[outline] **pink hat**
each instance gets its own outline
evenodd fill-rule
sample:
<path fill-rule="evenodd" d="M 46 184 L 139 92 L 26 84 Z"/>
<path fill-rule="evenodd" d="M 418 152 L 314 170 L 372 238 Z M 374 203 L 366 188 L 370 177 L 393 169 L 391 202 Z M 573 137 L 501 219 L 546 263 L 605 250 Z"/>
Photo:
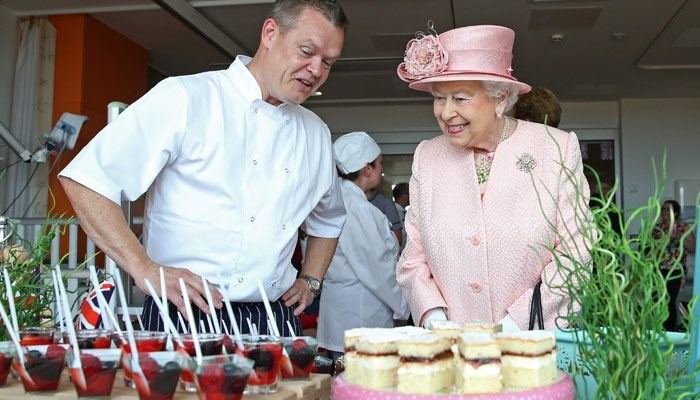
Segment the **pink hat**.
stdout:
<path fill-rule="evenodd" d="M 509 82 L 517 85 L 520 95 L 531 90 L 530 86 L 517 80 L 511 74 L 512 49 L 515 35 L 513 30 L 505 27 L 489 25 L 478 25 L 452 29 L 437 36 L 430 34 L 419 34 L 416 39 L 410 40 L 407 45 L 404 60 L 398 67 L 397 72 L 401 80 L 409 83 L 410 88 L 422 91 L 430 91 L 430 82 L 471 80 Z M 429 30 L 433 29 L 429 23 Z"/>

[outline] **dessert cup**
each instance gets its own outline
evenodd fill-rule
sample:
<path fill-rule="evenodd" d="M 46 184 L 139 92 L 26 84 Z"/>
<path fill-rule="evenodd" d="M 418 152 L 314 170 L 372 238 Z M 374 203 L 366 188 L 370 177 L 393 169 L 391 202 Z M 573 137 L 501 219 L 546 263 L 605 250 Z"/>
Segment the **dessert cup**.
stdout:
<path fill-rule="evenodd" d="M 134 337 L 138 352 L 157 352 L 164 351 L 166 346 L 168 335 L 166 332 L 158 331 L 134 331 Z M 126 362 L 125 360 L 131 357 L 130 347 L 126 338 L 121 336 L 118 334 L 114 334 L 113 337 L 116 343 L 123 349 L 122 358 L 122 366 L 126 367 Z M 124 381 L 126 386 L 133 388 L 136 386 L 132 380 L 131 370 L 127 368 L 124 368 Z"/>
<path fill-rule="evenodd" d="M 26 374 L 19 374 L 24 386 L 25 392 L 46 392 L 57 391 L 61 374 L 65 366 L 65 354 L 71 346 L 66 344 L 53 344 L 47 345 L 38 345 L 22 346 L 25 354 L 15 354 L 13 361 L 13 367 L 19 372 L 21 368 L 19 357 L 24 357 L 24 365 L 26 369 Z M 27 379 L 28 376 L 31 380 Z"/>
<path fill-rule="evenodd" d="M 177 388 L 179 378 L 182 372 L 187 366 L 187 359 L 180 352 L 170 351 L 160 351 L 158 352 L 139 352 L 138 361 L 143 374 L 132 374 L 134 382 L 140 400 L 171 400 Z M 132 357 L 130 355 L 124 359 L 125 373 L 127 370 L 133 373 Z"/>
<path fill-rule="evenodd" d="M 254 363 L 253 361 L 238 355 L 203 356 L 201 365 L 196 365 L 196 359 L 190 358 L 189 362 L 195 379 L 198 395 L 200 400 L 240 400 L 243 395 L 250 374 Z"/>
<path fill-rule="evenodd" d="M 283 345 L 283 339 L 277 336 L 261 335 L 243 335 L 242 340 L 243 344 L 242 355 L 255 362 L 248 380 L 246 388 L 246 394 L 268 394 L 275 393 L 278 389 L 278 377 L 280 373 L 280 369 Z"/>
<path fill-rule="evenodd" d="M 11 369 L 13 359 L 16 353 L 16 348 L 13 342 L 9 341 L 2 341 L 0 344 L 0 386 L 4 386 L 6 384 L 7 378 Z"/>
<path fill-rule="evenodd" d="M 55 342 L 55 337 L 56 329 L 52 327 L 28 327 L 22 328 L 19 331 L 20 344 L 24 346 L 41 345 L 46 345 L 51 344 Z"/>
<path fill-rule="evenodd" d="M 78 346 L 81 349 L 110 349 L 112 342 L 112 338 L 114 331 L 107 329 L 83 329 L 81 330 L 76 330 Z M 63 332 L 63 343 L 70 343 L 67 332 Z"/>
<path fill-rule="evenodd" d="M 222 354 L 222 350 L 224 338 L 224 334 L 208 333 L 199 333 L 197 337 L 201 350 L 203 356 L 214 356 Z M 195 392 L 197 390 L 192 373 L 188 370 L 183 370 L 180 380 L 180 387 L 187 392 Z M 181 347 L 175 340 L 175 350 L 183 350 L 192 357 L 195 357 L 195 352 L 194 343 L 192 334 L 186 334 L 181 336 L 184 347 Z"/>
<path fill-rule="evenodd" d="M 291 369 L 282 367 L 281 372 L 282 378 L 287 379 L 299 379 L 308 378 L 310 373 L 314 370 L 314 360 L 318 353 L 318 342 L 314 337 L 308 336 L 300 336 L 295 338 L 287 337 L 284 338 L 284 346 L 291 365 Z M 285 359 L 281 364 L 285 365 Z"/>
<path fill-rule="evenodd" d="M 86 384 L 85 388 L 80 387 L 78 383 L 79 379 L 72 379 L 74 385 L 79 399 L 101 400 L 110 398 L 117 370 L 121 357 L 122 349 L 118 348 L 116 349 L 80 349 L 80 356 L 82 369 Z M 66 354 L 66 361 L 69 366 L 72 365 L 74 358 L 74 353 L 71 351 Z M 72 378 L 79 370 L 70 368 Z"/>

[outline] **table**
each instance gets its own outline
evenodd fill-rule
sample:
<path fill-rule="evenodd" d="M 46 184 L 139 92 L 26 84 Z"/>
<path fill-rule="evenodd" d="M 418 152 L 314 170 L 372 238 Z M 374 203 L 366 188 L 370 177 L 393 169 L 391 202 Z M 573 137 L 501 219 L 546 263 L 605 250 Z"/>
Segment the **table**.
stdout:
<path fill-rule="evenodd" d="M 326 400 L 330 399 L 331 383 L 331 376 L 326 374 L 312 374 L 308 380 L 281 380 L 279 384 L 280 388 L 277 393 L 269 395 L 246 395 L 242 399 L 255 400 Z M 9 377 L 7 386 L 0 388 L 0 399 L 45 399 L 55 399 L 59 400 L 76 399 L 76 393 L 73 384 L 68 381 L 68 375 L 65 371 L 62 375 L 58 392 L 44 394 L 30 395 L 26 394 L 21 382 Z M 130 400 L 139 399 L 135 389 L 125 387 L 121 369 L 117 374 L 111 398 L 115 400 Z M 178 388 L 172 400 L 198 400 L 197 393 L 188 393 Z"/>

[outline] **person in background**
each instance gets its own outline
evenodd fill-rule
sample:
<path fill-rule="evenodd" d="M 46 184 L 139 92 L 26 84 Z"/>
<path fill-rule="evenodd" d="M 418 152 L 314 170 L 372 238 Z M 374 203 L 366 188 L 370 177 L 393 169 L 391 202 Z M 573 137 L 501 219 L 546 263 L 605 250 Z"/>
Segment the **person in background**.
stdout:
<path fill-rule="evenodd" d="M 558 99 L 552 91 L 544 87 L 534 87 L 530 92 L 520 95 L 517 101 L 513 107 L 513 118 L 533 122 L 544 124 L 556 128 L 559 126 L 561 118 L 561 107 Z"/>
<path fill-rule="evenodd" d="M 665 200 L 661 208 L 661 217 L 654 230 L 654 236 L 658 241 L 665 235 L 670 233 L 670 237 L 663 256 L 664 261 L 659 267 L 667 280 L 666 284 L 669 315 L 663 326 L 666 331 L 678 331 L 678 309 L 677 300 L 679 292 L 684 283 L 685 275 L 685 265 L 687 253 L 695 251 L 696 238 L 690 225 L 680 219 L 681 213 L 679 202 L 672 200 Z M 677 262 L 681 269 L 681 273 L 673 269 Z M 691 232 L 682 240 L 683 235 L 689 231 Z"/>
<path fill-rule="evenodd" d="M 382 157 L 380 148 L 366 132 L 352 132 L 338 138 L 333 145 L 336 163 L 341 181 L 340 185 L 347 214 L 347 219 L 340 236 L 337 248 L 324 282 L 324 289 L 321 293 L 317 335 L 319 346 L 326 349 L 334 360 L 344 352 L 344 332 L 349 329 L 363 327 L 392 327 L 395 319 L 404 320 L 408 318 L 408 307 L 397 284 L 395 269 L 398 251 L 398 245 L 385 215 L 368 201 L 367 194 L 382 181 Z"/>
<path fill-rule="evenodd" d="M 320 118 L 300 105 L 325 82 L 334 63 L 340 57 L 348 19 L 337 0 L 276 0 L 262 26 L 258 50 L 253 57 L 238 56 L 228 69 L 165 79 L 128 108 L 93 139 L 60 174 L 60 180 L 85 232 L 102 250 L 133 278 L 136 285 L 147 294 L 145 279 L 159 289 L 159 267 L 164 267 L 171 318 L 177 322 L 177 310 L 185 314 L 185 304 L 177 278 L 184 279 L 198 319 L 209 313 L 202 277 L 220 289 L 212 290 L 217 316 L 232 329 L 226 312 L 221 313 L 222 301 L 230 301 L 242 332 L 248 332 L 246 317 L 255 322 L 260 333 L 269 331 L 257 281 L 261 281 L 275 311 L 279 331 L 288 336 L 287 320 L 291 322 L 297 335 L 301 333 L 298 317 L 318 294 L 346 216 L 336 175 L 329 129 Z M 147 191 L 143 247 L 131 232 L 120 210 L 121 199 L 134 200 Z M 297 238 L 297 228 L 301 225 L 309 236 L 306 256 L 299 275 L 290 262 Z M 142 311 L 146 330 L 164 329 L 152 298 L 147 297 Z"/>
<path fill-rule="evenodd" d="M 368 198 L 371 204 L 372 204 L 385 214 L 391 225 L 391 229 L 400 245 L 401 246 L 403 245 L 401 232 L 402 226 L 401 219 L 393 201 L 387 196 L 381 192 L 382 183 L 380 182 L 377 187 L 371 190 L 368 195 Z"/>
<path fill-rule="evenodd" d="M 531 87 L 513 77 L 511 64 L 514 33 L 510 28 L 489 25 L 457 28 L 436 36 L 428 33 L 408 42 L 405 59 L 398 67 L 398 75 L 413 89 L 430 93 L 433 98 L 433 112 L 442 135 L 420 143 L 415 151 L 410 182 L 411 206 L 405 219 L 408 241 L 397 266 L 397 278 L 416 322 L 424 327 L 428 321 L 449 319 L 459 322 L 501 322 L 504 330 L 527 329 L 534 290 L 540 281 L 545 329 L 554 329 L 557 316 L 566 314 L 571 299 L 554 287 L 561 282 L 556 263 L 546 245 L 553 244 L 555 252 L 563 252 L 586 265 L 590 254 L 578 254 L 574 248 L 585 249 L 581 232 L 576 227 L 577 209 L 586 214 L 589 189 L 584 174 L 577 135 L 536 123 L 513 119 L 505 115 L 521 94 L 528 92 Z"/>
<path fill-rule="evenodd" d="M 405 226 L 405 222 L 406 208 L 410 205 L 409 192 L 409 183 L 403 182 L 395 185 L 392 192 L 396 209 L 399 215 L 401 222 L 401 232 L 402 236 L 400 251 L 401 253 L 407 241 Z"/>

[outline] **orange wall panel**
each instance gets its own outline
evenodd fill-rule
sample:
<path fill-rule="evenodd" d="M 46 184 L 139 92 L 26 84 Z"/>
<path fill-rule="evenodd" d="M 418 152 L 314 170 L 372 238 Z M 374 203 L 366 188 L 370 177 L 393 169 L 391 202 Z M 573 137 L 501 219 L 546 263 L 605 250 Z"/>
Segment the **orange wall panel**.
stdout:
<path fill-rule="evenodd" d="M 90 119 L 83 125 L 75 148 L 64 153 L 49 177 L 49 189 L 54 194 L 55 206 L 49 203 L 51 216 L 74 216 L 74 212 L 56 176 L 88 142 L 106 125 L 107 111 L 107 104 L 112 101 L 134 102 L 147 91 L 147 51 L 91 16 L 85 14 L 49 16 L 57 31 L 55 70 L 53 120 L 54 124 L 63 112 L 69 112 L 85 115 Z M 79 243 L 85 243 L 82 231 Z M 97 261 L 98 265 L 103 264 L 101 259 Z M 84 249 L 80 248 L 80 254 L 84 254 Z M 52 164 L 56 157 L 52 157 Z"/>

